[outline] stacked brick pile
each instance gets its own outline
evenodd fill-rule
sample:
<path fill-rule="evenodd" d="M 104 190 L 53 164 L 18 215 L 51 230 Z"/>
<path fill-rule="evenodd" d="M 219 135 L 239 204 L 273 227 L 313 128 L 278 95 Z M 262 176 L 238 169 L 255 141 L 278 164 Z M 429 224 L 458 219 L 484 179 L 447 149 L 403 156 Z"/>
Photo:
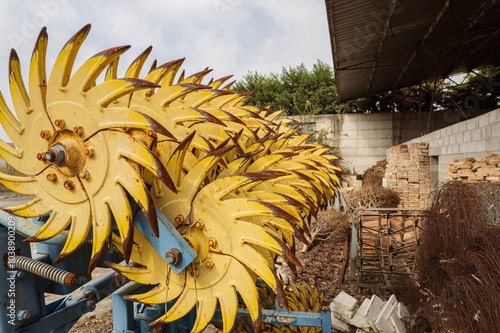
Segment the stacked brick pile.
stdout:
<path fill-rule="evenodd" d="M 449 163 L 449 168 L 445 170 L 445 180 L 458 180 L 470 182 L 500 182 L 500 154 L 489 154 L 484 158 L 463 158 L 451 160 Z"/>
<path fill-rule="evenodd" d="M 427 208 L 430 198 L 430 161 L 428 153 L 428 143 L 415 143 L 408 145 L 400 145 L 391 147 L 390 155 L 385 176 L 387 188 L 392 189 L 398 193 L 401 199 L 400 208 Z"/>

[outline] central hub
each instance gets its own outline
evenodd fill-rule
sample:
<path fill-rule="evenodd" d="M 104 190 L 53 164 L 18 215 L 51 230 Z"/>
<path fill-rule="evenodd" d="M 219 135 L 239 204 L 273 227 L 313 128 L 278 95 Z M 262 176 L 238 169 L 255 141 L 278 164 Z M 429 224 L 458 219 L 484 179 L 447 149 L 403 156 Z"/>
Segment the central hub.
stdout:
<path fill-rule="evenodd" d="M 87 149 L 86 145 L 81 139 L 81 138 L 70 131 L 62 131 L 59 135 L 54 145 L 47 150 L 44 155 L 46 160 L 56 165 L 63 174 L 73 177 L 78 175 L 84 168 L 86 161 L 85 149 Z"/>
<path fill-rule="evenodd" d="M 45 154 L 45 158 L 46 160 L 55 164 L 60 167 L 64 166 L 67 160 L 67 154 L 66 150 L 63 145 L 62 146 L 59 142 L 46 151 Z"/>

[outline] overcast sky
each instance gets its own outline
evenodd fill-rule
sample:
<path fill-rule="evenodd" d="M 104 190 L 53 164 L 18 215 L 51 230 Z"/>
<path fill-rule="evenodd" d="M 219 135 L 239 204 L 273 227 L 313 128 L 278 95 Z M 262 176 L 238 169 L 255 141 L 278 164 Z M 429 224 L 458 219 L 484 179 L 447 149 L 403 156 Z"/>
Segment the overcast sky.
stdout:
<path fill-rule="evenodd" d="M 261 73 L 280 72 L 282 67 L 297 66 L 304 63 L 309 70 L 318 59 L 332 65 L 332 59 L 325 4 L 323 0 L 296 1 L 274 0 L 255 0 L 251 1 L 235 0 L 108 0 L 104 1 L 92 0 L 79 1 L 71 0 L 1 0 L 0 5 L 0 88 L 8 104 L 11 105 L 8 84 L 8 60 L 11 47 L 16 49 L 21 61 L 23 76 L 27 75 L 32 50 L 40 29 L 44 26 L 48 28 L 49 41 L 47 55 L 47 72 L 52 66 L 55 58 L 67 40 L 84 25 L 91 23 L 92 29 L 80 51 L 76 66 L 98 52 L 115 46 L 128 45 L 133 46 L 122 57 L 119 73 L 123 73 L 127 64 L 149 45 L 153 45 L 153 51 L 145 67 L 149 67 L 154 58 L 161 64 L 174 59 L 186 57 L 183 67 L 188 75 L 209 67 L 214 69 L 210 76 L 217 78 L 231 74 L 238 80 L 250 71 L 257 71 Z M 2 130 L 0 137 L 9 142 Z"/>

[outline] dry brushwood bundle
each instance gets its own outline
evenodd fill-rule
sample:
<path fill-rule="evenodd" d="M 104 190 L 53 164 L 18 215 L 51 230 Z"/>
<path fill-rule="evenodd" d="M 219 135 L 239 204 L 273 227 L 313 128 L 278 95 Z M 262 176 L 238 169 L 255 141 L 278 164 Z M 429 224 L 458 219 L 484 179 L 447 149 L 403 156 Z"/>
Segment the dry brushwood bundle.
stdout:
<path fill-rule="evenodd" d="M 497 192 L 492 192 L 492 188 L 483 184 L 471 184 L 458 181 L 444 183 L 437 191 L 425 222 L 418 254 L 417 268 L 420 286 L 428 292 L 427 304 L 422 308 L 434 331 L 447 331 L 489 333 L 498 329 L 500 321 L 500 243 L 500 225 L 491 225 L 490 210 L 499 211 L 498 188 L 494 188 Z M 489 193 L 496 193 L 496 200 L 483 200 Z"/>
<path fill-rule="evenodd" d="M 385 176 L 386 171 L 387 163 L 384 159 L 380 161 L 376 162 L 376 164 L 365 171 L 362 176 L 363 184 L 363 186 L 382 186 L 382 180 Z"/>
<path fill-rule="evenodd" d="M 309 230 L 310 235 L 306 236 L 308 238 L 310 245 L 304 244 L 301 252 L 306 252 L 316 243 L 314 242 L 331 240 L 338 242 L 342 241 L 347 237 L 349 230 L 349 215 L 342 211 L 330 208 L 323 211 L 319 211 L 316 217 L 311 219 Z"/>
<path fill-rule="evenodd" d="M 346 198 L 347 202 L 347 208 L 346 212 L 350 215 L 356 210 L 360 209 L 373 208 L 397 208 L 400 202 L 400 198 L 398 194 L 393 190 L 377 186 L 365 186 L 361 188 L 354 191 Z"/>

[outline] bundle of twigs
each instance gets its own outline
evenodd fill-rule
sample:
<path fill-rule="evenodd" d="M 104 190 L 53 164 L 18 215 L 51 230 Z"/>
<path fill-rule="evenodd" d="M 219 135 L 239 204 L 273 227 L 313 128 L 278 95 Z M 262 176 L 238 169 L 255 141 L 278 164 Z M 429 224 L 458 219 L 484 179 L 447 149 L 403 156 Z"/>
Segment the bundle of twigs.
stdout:
<path fill-rule="evenodd" d="M 418 252 L 417 268 L 420 286 L 426 291 L 427 301 L 431 301 L 423 309 L 434 331 L 454 330 L 460 332 L 497 332 L 500 326 L 500 226 L 495 224 L 499 217 L 494 215 L 500 208 L 500 189 L 497 185 L 471 184 L 460 182 L 446 182 L 436 193 L 425 224 Z"/>

